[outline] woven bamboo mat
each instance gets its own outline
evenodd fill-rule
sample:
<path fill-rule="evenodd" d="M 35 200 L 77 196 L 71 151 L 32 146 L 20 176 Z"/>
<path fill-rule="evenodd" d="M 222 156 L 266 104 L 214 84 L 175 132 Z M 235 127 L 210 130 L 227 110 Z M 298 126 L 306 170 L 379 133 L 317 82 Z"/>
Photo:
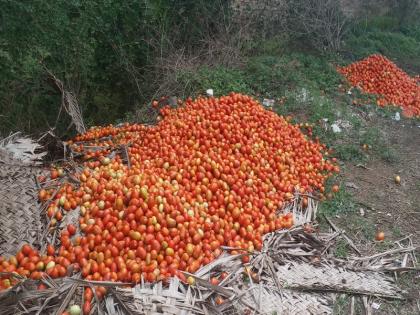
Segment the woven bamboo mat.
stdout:
<path fill-rule="evenodd" d="M 0 141 L 0 216 L 1 220 L 0 225 L 0 255 L 15 254 L 17 249 L 24 243 L 28 243 L 39 247 L 39 237 L 43 228 L 39 206 L 37 200 L 38 190 L 36 180 L 36 176 L 40 174 L 41 170 L 37 165 L 39 161 L 45 154 L 36 152 L 40 149 L 39 145 L 35 142 L 28 138 L 22 137 L 18 133 L 11 136 Z"/>
<path fill-rule="evenodd" d="M 403 299 L 405 293 L 398 288 L 390 275 L 397 271 L 418 270 L 414 246 L 409 236 L 396 243 L 396 249 L 363 257 L 346 234 L 329 221 L 333 231 L 319 234 L 316 227 L 317 201 L 309 197 L 308 207 L 302 208 L 301 196 L 297 193 L 281 212 L 291 212 L 297 225 L 294 229 L 275 231 L 264 236 L 264 246 L 260 252 L 253 252 L 249 264 L 242 264 L 242 256 L 249 253 L 241 252 L 235 256 L 228 253 L 234 248 L 222 247 L 224 251 L 219 258 L 197 271 L 194 275 L 183 273 L 195 279 L 195 285 L 188 285 L 175 278 L 153 284 L 142 282 L 134 286 L 121 283 L 84 281 L 78 271 L 69 272 L 68 277 L 53 280 L 47 276 L 41 280 L 48 288 L 42 291 L 36 289 L 37 282 L 29 279 L 19 278 L 20 282 L 9 290 L 0 292 L 0 315 L 25 314 L 60 314 L 70 305 L 83 303 L 83 292 L 86 287 L 108 286 L 108 295 L 101 301 L 94 299 L 92 314 L 206 314 L 312 314 L 332 314 L 332 304 L 336 293 L 393 299 Z M 41 249 L 48 242 L 57 243 L 56 232 L 70 222 L 77 224 L 79 211 L 70 211 L 53 235 L 47 232 L 47 223 L 41 214 L 42 208 L 37 201 L 38 184 L 35 177 L 43 170 L 37 166 L 42 155 L 37 144 L 29 139 L 14 136 L 0 141 L 0 255 L 14 254 L 24 241 Z M 357 255 L 339 260 L 334 255 L 334 249 L 338 240 L 346 240 Z M 219 278 L 225 271 L 228 276 L 217 285 L 210 284 L 211 277 Z M 79 167 L 74 160 L 68 160 L 68 165 L 73 171 Z M 70 178 L 64 177 L 55 183 L 58 187 Z M 217 303 L 217 298 L 222 298 L 224 303 Z"/>

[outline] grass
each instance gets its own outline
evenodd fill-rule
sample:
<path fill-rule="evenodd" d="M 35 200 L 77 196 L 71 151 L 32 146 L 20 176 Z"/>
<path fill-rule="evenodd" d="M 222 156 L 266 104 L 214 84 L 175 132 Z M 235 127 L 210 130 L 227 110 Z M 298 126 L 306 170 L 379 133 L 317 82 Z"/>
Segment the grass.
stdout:
<path fill-rule="evenodd" d="M 342 186 L 337 193 L 333 194 L 333 198 L 325 200 L 324 202 L 320 203 L 319 209 L 319 213 L 322 215 L 331 216 L 343 213 L 350 213 L 355 211 L 356 207 L 355 203 L 350 193 L 346 191 L 344 185 L 340 185 Z M 327 190 L 331 186 L 332 178 L 327 183 Z"/>
<path fill-rule="evenodd" d="M 406 289 L 408 298 L 407 300 L 387 300 L 387 303 L 383 303 L 381 308 L 385 315 L 386 314 L 412 315 L 418 314 L 418 307 L 420 300 L 418 294 L 420 290 L 420 282 L 414 277 L 412 273 L 400 273 L 396 281 L 396 285 Z"/>
<path fill-rule="evenodd" d="M 346 45 L 351 46 L 356 58 L 362 58 L 371 54 L 378 53 L 394 58 L 406 61 L 414 61 L 416 65 L 420 63 L 415 60 L 420 52 L 420 48 L 418 44 L 418 40 L 402 33 L 385 31 L 378 31 L 374 32 L 368 32 L 360 36 L 351 37 L 348 41 Z"/>
<path fill-rule="evenodd" d="M 402 287 L 409 287 L 414 293 L 416 289 L 418 293 L 420 290 L 420 282 L 414 277 L 409 273 L 402 273 L 397 279 L 397 285 L 399 285 Z M 417 259 L 419 259 L 418 255 L 417 254 Z"/>
<path fill-rule="evenodd" d="M 349 251 L 348 245 L 346 241 L 342 239 L 341 239 L 337 242 L 335 250 L 335 255 L 336 257 L 344 259 L 347 258 Z"/>
<path fill-rule="evenodd" d="M 370 128 L 366 130 L 361 134 L 360 141 L 360 145 L 366 144 L 370 147 L 368 150 L 378 157 L 385 161 L 390 163 L 394 163 L 398 161 L 398 157 L 396 152 L 387 141 L 383 135 L 378 128 L 374 127 L 370 127 Z"/>
<path fill-rule="evenodd" d="M 343 294 L 340 294 L 336 299 L 333 306 L 333 314 L 336 315 L 345 315 L 350 314 L 350 312 L 351 296 Z M 356 296 L 355 304 L 355 308 L 354 310 L 355 314 L 362 314 L 364 313 L 364 309 L 362 301 Z"/>
<path fill-rule="evenodd" d="M 212 67 L 204 66 L 198 69 L 190 70 L 180 70 L 176 75 L 176 81 L 179 86 L 180 94 L 187 95 L 196 95 L 211 87 L 217 95 L 222 95 L 234 91 L 263 96 L 267 98 L 275 98 L 284 96 L 290 92 L 294 93 L 298 92 L 303 88 L 318 92 L 333 93 L 340 82 L 340 77 L 331 61 L 323 56 L 293 52 L 285 52 L 273 44 L 267 44 L 261 43 L 265 48 L 254 51 L 254 55 L 246 58 L 242 67 L 228 67 L 218 66 Z"/>
<path fill-rule="evenodd" d="M 277 97 L 284 96 L 287 91 L 297 91 L 304 87 L 313 90 L 331 92 L 339 84 L 340 78 L 336 71 L 334 66 L 326 58 L 309 54 L 298 53 L 270 54 L 270 51 L 266 51 L 266 54 L 250 58 L 246 64 L 245 68 L 245 72 L 249 86 L 260 94 L 270 97 Z"/>
<path fill-rule="evenodd" d="M 353 226 L 354 230 L 358 230 L 361 231 L 365 241 L 371 241 L 375 239 L 376 233 L 376 227 L 372 222 L 365 218 L 361 217 L 353 219 Z"/>
<path fill-rule="evenodd" d="M 309 122 L 314 124 L 314 135 L 320 138 L 321 142 L 333 147 L 337 151 L 336 156 L 343 160 L 360 160 L 363 153 L 348 140 L 358 138 L 360 129 L 362 124 L 359 118 L 353 114 L 351 109 L 342 98 L 336 97 L 334 99 L 330 96 L 314 88 L 306 87 L 295 90 L 286 93 L 287 100 L 283 106 L 276 109 L 279 114 L 286 115 L 292 115 L 299 118 L 297 122 Z M 340 122 L 345 124 L 349 124 L 349 128 L 342 128 L 342 133 L 334 133 L 331 128 L 332 123 Z"/>
<path fill-rule="evenodd" d="M 336 315 L 346 315 L 350 314 L 351 296 L 343 294 L 340 294 L 336 299 L 333 306 L 333 314 Z M 357 314 L 364 314 L 364 310 L 363 303 L 359 297 L 355 296 L 356 297 L 354 305 L 354 313 Z"/>
<path fill-rule="evenodd" d="M 361 235 L 365 241 L 371 241 L 374 239 L 376 232 L 376 228 L 374 224 L 366 218 L 362 217 L 358 214 L 354 214 L 346 219 L 347 224 L 347 230 L 353 235 L 357 233 L 355 232 L 361 232 Z"/>
<path fill-rule="evenodd" d="M 394 243 L 388 240 L 384 240 L 384 241 L 375 243 L 375 247 L 377 252 L 384 252 L 392 248 L 394 248 Z"/>
<path fill-rule="evenodd" d="M 339 315 L 344 314 L 349 314 L 350 304 L 350 297 L 346 295 L 342 294 L 343 295 L 339 295 L 337 299 L 335 301 L 333 309 L 333 314 Z"/>
<path fill-rule="evenodd" d="M 339 145 L 335 146 L 335 154 L 340 160 L 344 161 L 348 161 L 356 163 L 360 163 L 365 161 L 366 157 L 362 150 L 360 146 L 356 144 L 350 143 L 351 144 L 347 144 Z"/>
<path fill-rule="evenodd" d="M 379 53 L 397 61 L 399 63 L 405 64 L 415 68 L 420 67 L 420 61 L 418 57 L 420 54 L 420 26 L 416 25 L 411 25 L 406 27 L 400 28 L 396 20 L 390 17 L 377 17 L 369 20 L 367 24 L 363 23 L 356 25 L 346 40 L 345 49 L 352 56 L 351 61 L 365 57 L 371 54 Z"/>
<path fill-rule="evenodd" d="M 398 226 L 394 226 L 391 230 L 394 237 L 399 238 L 403 237 L 403 234 L 400 227 Z"/>
<path fill-rule="evenodd" d="M 320 215 L 320 226 L 323 231 L 330 229 L 328 223 L 323 219 L 322 215 L 329 217 L 335 216 L 345 218 L 345 222 L 338 225 L 342 228 L 351 236 L 358 235 L 359 239 L 365 242 L 373 242 L 376 232 L 376 227 L 367 217 L 362 217 L 356 209 L 356 205 L 350 194 L 345 194 L 348 196 L 343 200 L 341 196 L 336 196 L 331 200 L 326 202 L 320 203 L 319 207 Z M 338 242 L 336 250 L 336 255 L 339 257 L 344 258 L 348 255 L 350 248 L 344 245 L 348 244 Z M 339 208 L 335 208 L 335 205 L 343 202 L 347 205 L 347 209 Z"/>
<path fill-rule="evenodd" d="M 389 163 L 395 163 L 399 161 L 399 157 L 394 149 L 390 147 L 387 147 L 385 148 L 379 152 L 379 157 L 383 160 Z"/>
<path fill-rule="evenodd" d="M 233 91 L 242 93 L 253 94 L 254 91 L 248 85 L 246 81 L 246 76 L 242 70 L 234 68 L 228 68 L 218 66 L 220 67 L 203 67 L 195 71 L 185 70 L 178 72 L 176 80 L 182 91 L 181 93 L 185 96 L 196 96 L 199 94 L 204 94 L 207 89 L 213 89 L 216 96 L 226 95 Z"/>

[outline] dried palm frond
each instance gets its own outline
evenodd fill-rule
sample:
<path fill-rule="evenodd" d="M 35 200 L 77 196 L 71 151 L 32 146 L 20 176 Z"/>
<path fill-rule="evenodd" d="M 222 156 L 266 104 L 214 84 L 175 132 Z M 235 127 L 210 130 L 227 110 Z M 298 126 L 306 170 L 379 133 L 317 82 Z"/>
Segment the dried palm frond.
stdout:
<path fill-rule="evenodd" d="M 72 303 L 82 304 L 82 287 L 104 286 L 108 288 L 108 294 L 102 302 L 98 300 L 96 294 L 93 303 L 96 314 L 271 314 L 275 312 L 283 314 L 332 314 L 331 307 L 334 293 L 341 292 L 371 297 L 402 298 L 404 293 L 395 284 L 390 277 L 379 271 L 390 271 L 394 268 L 416 268 L 414 249 L 410 238 L 398 241 L 394 250 L 366 257 L 350 257 L 346 260 L 334 258 L 333 251 L 337 239 L 345 236 L 336 226 L 334 233 L 319 233 L 315 222 L 317 207 L 317 201 L 307 195 L 308 202 L 303 205 L 301 196 L 297 193 L 289 204 L 282 209 L 282 213 L 291 212 L 295 220 L 299 225 L 289 230 L 279 230 L 265 235 L 261 251 L 249 252 L 241 249 L 237 255 L 230 255 L 229 251 L 238 249 L 222 247 L 225 251 L 215 260 L 209 264 L 200 268 L 194 275 L 184 271 L 184 275 L 195 278 L 195 285 L 190 286 L 175 278 L 153 284 L 142 282 L 133 287 L 126 283 L 103 282 L 81 280 L 79 274 L 60 279 L 52 279 L 47 277 L 42 280 L 49 288 L 42 291 L 36 290 L 36 281 L 21 278 L 19 283 L 11 289 L 0 293 L 0 315 L 23 314 L 42 314 L 59 313 Z M 0 191 L 0 200 L 6 200 L 3 204 L 25 202 L 33 206 L 0 208 L 10 220 L 9 229 L 17 224 L 30 231 L 24 220 L 38 219 L 45 206 L 36 204 L 36 182 L 34 176 L 28 176 L 34 180 L 28 182 L 26 173 L 22 173 L 21 168 L 4 168 L 0 163 L 0 184 L 11 188 Z M 65 216 L 57 231 L 52 235 L 38 231 L 38 236 L 33 236 L 32 243 L 54 242 L 56 233 L 70 222 L 77 222 L 79 211 L 72 211 Z M 21 240 L 17 235 L 0 243 L 0 249 L 9 241 L 12 245 L 8 251 L 13 251 L 18 245 L 14 241 Z M 227 272 L 228 276 L 217 285 L 213 285 L 209 280 L 213 277 L 220 277 L 222 272 Z M 53 185 L 58 190 L 63 182 L 71 179 L 64 177 L 53 183 L 46 183 L 42 185 Z M 23 230 L 7 231 L 0 236 L 16 233 L 26 235 Z M 249 264 L 243 264 L 242 259 L 243 255 L 251 255 Z M 22 197 L 22 189 L 30 191 L 28 199 Z M 18 213 L 22 219 L 14 218 L 10 213 Z M 216 302 L 216 297 L 225 299 L 222 304 Z M 42 223 L 37 224 L 42 230 Z M 6 225 L 0 225 L 4 230 Z M 33 226 L 37 223 L 29 222 Z"/>
<path fill-rule="evenodd" d="M 246 292 L 242 299 L 250 304 L 256 305 L 256 308 L 260 314 L 301 314 L 305 315 L 316 314 L 332 314 L 331 303 L 331 299 L 320 294 L 307 293 L 284 289 L 281 293 L 276 289 L 278 288 L 261 285 L 252 285 Z M 238 304 L 232 303 L 238 314 L 244 314 L 251 309 L 242 306 L 241 303 Z M 223 314 L 229 314 L 229 312 L 224 311 Z"/>
<path fill-rule="evenodd" d="M 354 294 L 362 294 L 400 299 L 402 299 L 401 291 L 396 285 L 392 283 L 392 279 L 380 273 L 372 272 L 356 272 L 340 267 L 324 264 L 317 266 L 305 263 L 290 262 L 284 265 L 276 265 L 276 276 L 280 279 L 282 286 L 292 289 L 298 289 L 306 291 L 324 291 L 342 292 Z"/>
<path fill-rule="evenodd" d="M 41 242 L 40 237 L 45 226 L 45 222 L 43 222 L 38 201 L 38 190 L 36 177 L 43 171 L 38 167 L 46 153 L 41 151 L 42 147 L 36 142 L 29 138 L 23 136 L 19 133 L 15 133 L 8 137 L 0 140 L 0 215 L 2 219 L 2 224 L 0 224 L 0 255 L 14 255 L 23 243 L 28 243 L 38 247 Z"/>
<path fill-rule="evenodd" d="M 47 154 L 38 143 L 31 139 L 23 136 L 19 131 L 3 139 L 0 139 L 0 163 L 11 164 L 16 165 L 29 164 L 33 165 L 42 163 L 42 158 Z"/>
<path fill-rule="evenodd" d="M 293 215 L 294 225 L 301 225 L 312 222 L 316 219 L 318 204 L 314 196 L 310 195 L 306 195 L 304 196 L 308 202 L 307 206 L 303 206 L 303 197 L 297 190 L 292 199 L 287 202 L 282 208 L 277 211 L 279 213 L 287 213 L 291 212 Z"/>
<path fill-rule="evenodd" d="M 156 314 L 205 314 L 202 308 L 197 305 L 204 302 L 196 295 L 194 291 L 189 288 L 185 290 L 184 285 L 180 282 L 178 278 L 171 278 L 168 286 L 163 286 L 162 281 L 155 284 L 142 283 L 131 289 L 117 289 L 115 293 L 121 301 L 125 301 L 125 306 L 134 314 L 147 314 L 151 313 Z"/>

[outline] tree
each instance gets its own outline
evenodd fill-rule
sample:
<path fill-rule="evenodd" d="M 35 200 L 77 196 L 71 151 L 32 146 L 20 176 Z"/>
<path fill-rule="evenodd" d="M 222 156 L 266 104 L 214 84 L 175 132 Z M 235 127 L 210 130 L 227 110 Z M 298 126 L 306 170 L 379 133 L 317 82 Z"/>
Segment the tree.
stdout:
<path fill-rule="evenodd" d="M 343 12 L 340 1 L 334 0 L 286 0 L 288 15 L 288 21 L 286 25 L 290 34 L 303 37 L 317 47 L 323 49 L 338 50 L 341 45 L 343 37 L 347 30 L 349 19 Z"/>
<path fill-rule="evenodd" d="M 398 23 L 401 28 L 403 26 L 412 20 L 414 18 L 418 18 L 418 16 L 420 5 L 420 1 L 418 0 L 391 0 L 390 7 L 391 7 L 391 11 L 396 17 L 398 19 Z"/>

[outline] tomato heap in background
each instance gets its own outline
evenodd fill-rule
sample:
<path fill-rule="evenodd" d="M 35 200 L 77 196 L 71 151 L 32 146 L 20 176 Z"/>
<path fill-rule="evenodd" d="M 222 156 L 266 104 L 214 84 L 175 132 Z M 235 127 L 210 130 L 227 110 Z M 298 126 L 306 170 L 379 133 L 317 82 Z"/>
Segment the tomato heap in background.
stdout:
<path fill-rule="evenodd" d="M 351 64 L 346 67 L 338 68 L 338 71 L 345 76 L 352 86 L 359 87 L 365 92 L 379 95 L 380 98 L 377 101 L 377 105 L 382 106 L 389 105 L 398 106 L 403 109 L 403 114 L 408 117 L 416 116 L 420 116 L 420 89 L 418 77 L 411 78 L 410 76 L 399 68 L 391 61 L 385 57 L 380 55 L 372 55 L 358 62 Z"/>
<path fill-rule="evenodd" d="M 42 257 L 37 250 L 26 245 L 13 257 L 0 263 L 0 271 L 15 272 L 39 280 L 44 272 L 54 278 L 63 276 L 70 270 L 81 269 L 84 278 L 90 280 L 107 280 L 137 283 L 142 277 L 150 282 L 176 275 L 185 281 L 182 271 L 194 272 L 220 255 L 222 245 L 248 250 L 261 249 L 263 234 L 279 229 L 293 227 L 292 214 L 276 214 L 297 190 L 301 193 L 323 192 L 326 178 L 339 170 L 337 165 L 323 157 L 325 146 L 306 137 L 297 126 L 293 126 L 283 117 L 263 109 L 259 102 L 248 96 L 233 93 L 225 97 L 188 99 L 182 107 L 175 109 L 161 108 L 162 119 L 155 127 L 136 124 L 93 128 L 68 143 L 73 150 L 84 154 L 84 171 L 76 175 L 80 180 L 80 187 L 76 189 L 70 183 L 64 184 L 46 210 L 52 226 L 59 223 L 67 212 L 80 206 L 80 223 L 81 236 L 77 236 L 77 227 L 71 224 L 59 234 L 61 246 L 56 250 L 51 244 L 47 248 L 47 253 Z M 115 149 L 127 144 L 130 166 Z M 38 197 L 45 202 L 53 195 L 54 190 L 41 190 Z M 63 171 L 53 169 L 51 178 L 57 178 Z M 6 278 L 0 285 L 8 288 L 12 283 Z M 100 146 L 101 150 L 87 151 L 88 146 Z"/>

